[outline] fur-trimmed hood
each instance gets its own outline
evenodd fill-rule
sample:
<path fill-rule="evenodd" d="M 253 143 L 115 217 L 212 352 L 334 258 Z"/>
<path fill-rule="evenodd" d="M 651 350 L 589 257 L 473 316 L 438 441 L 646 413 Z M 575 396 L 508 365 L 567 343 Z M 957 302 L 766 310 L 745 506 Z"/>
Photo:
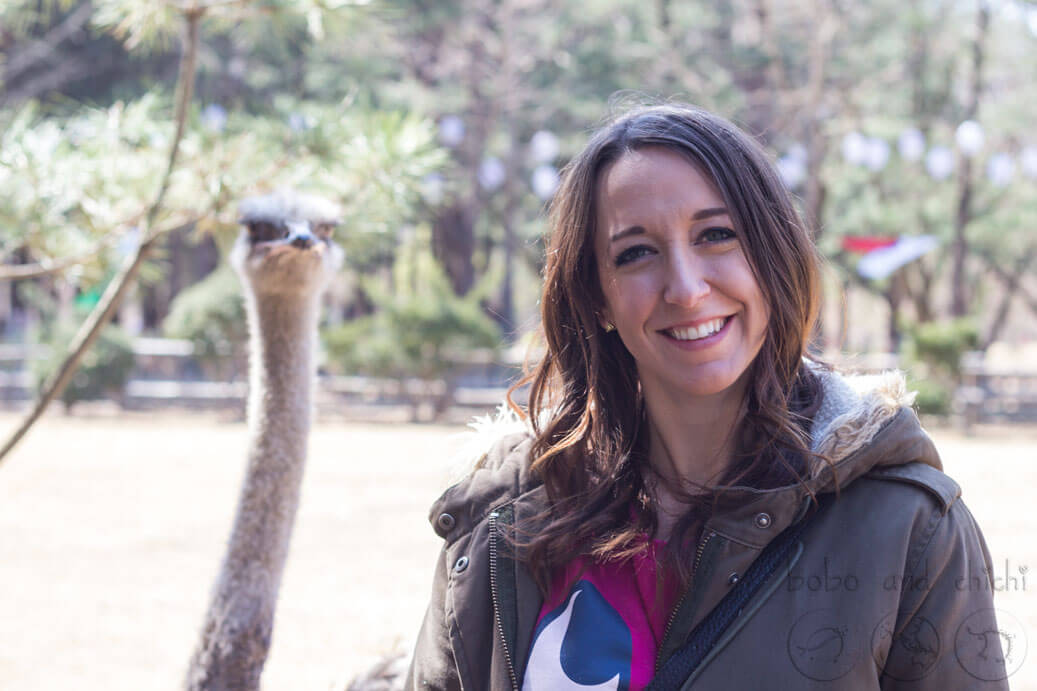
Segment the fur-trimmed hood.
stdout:
<path fill-rule="evenodd" d="M 808 363 L 822 383 L 823 399 L 811 426 L 811 450 L 828 460 L 815 459 L 809 469 L 806 483 L 771 489 L 736 488 L 745 495 L 738 508 L 714 518 L 736 536 L 754 544 L 761 536 L 745 527 L 753 524 L 745 519 L 765 510 L 780 527 L 789 524 L 806 509 L 810 493 L 823 494 L 843 489 L 859 477 L 870 472 L 882 473 L 882 468 L 920 462 L 942 471 L 941 461 L 933 443 L 910 406 L 915 394 L 908 392 L 903 375 L 895 370 L 877 375 L 845 375 Z M 444 537 L 462 535 L 496 506 L 528 494 L 542 492 L 539 482 L 528 474 L 528 450 L 533 437 L 529 425 L 510 411 L 500 410 L 496 416 L 474 421 L 472 437 L 466 445 L 469 460 L 464 478 L 447 490 L 431 509 L 430 518 L 434 528 Z M 436 520 L 445 513 L 468 525 L 457 525 L 458 530 L 444 531 Z"/>

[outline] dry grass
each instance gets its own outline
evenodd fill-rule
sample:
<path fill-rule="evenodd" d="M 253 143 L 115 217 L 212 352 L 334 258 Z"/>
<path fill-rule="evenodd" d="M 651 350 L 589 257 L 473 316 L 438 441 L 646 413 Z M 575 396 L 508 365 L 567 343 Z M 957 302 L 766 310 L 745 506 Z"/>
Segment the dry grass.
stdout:
<path fill-rule="evenodd" d="M 178 688 L 202 615 L 230 522 L 243 469 L 244 425 L 207 416 L 163 414 L 76 418 L 52 415 L 44 419 L 0 471 L 0 686 L 6 691 L 74 688 L 136 691 Z M 272 652 L 264 677 L 266 689 L 342 689 L 345 680 L 387 649 L 409 646 L 420 623 L 438 544 L 424 517 L 428 506 L 448 480 L 459 427 L 321 423 L 315 429 L 292 551 L 284 580 Z M 987 431 L 968 439 L 938 429 L 936 435 L 950 473 L 963 485 L 966 499 L 985 532 L 999 572 L 1037 564 L 1037 516 L 1030 497 L 1037 484 L 1037 431 Z M 1027 578 L 1027 590 L 998 594 L 998 605 L 1021 619 L 1037 646 L 1037 577 Z M 1037 689 L 1037 651 L 1012 680 L 1014 689 Z M 0 429 L 10 429 L 16 418 L 0 414 Z"/>

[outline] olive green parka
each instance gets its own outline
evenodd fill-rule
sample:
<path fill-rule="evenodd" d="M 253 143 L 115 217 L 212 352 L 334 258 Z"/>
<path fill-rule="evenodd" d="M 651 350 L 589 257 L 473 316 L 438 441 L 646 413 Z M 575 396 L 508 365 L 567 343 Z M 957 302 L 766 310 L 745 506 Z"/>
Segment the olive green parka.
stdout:
<path fill-rule="evenodd" d="M 1003 650 L 993 607 L 992 566 L 984 538 L 961 498 L 960 487 L 944 473 L 937 451 L 912 410 L 902 377 L 895 373 L 870 377 L 850 377 L 818 369 L 825 395 L 811 427 L 812 449 L 834 462 L 834 470 L 821 463 L 811 469 L 807 484 L 817 495 L 833 495 L 801 535 L 787 562 L 762 586 L 680 689 L 1006 689 L 1012 651 Z M 430 521 L 444 543 L 434 574 L 432 593 L 406 682 L 406 689 L 519 690 L 542 598 L 527 568 L 508 557 L 500 534 L 505 525 L 533 517 L 546 507 L 546 491 L 528 472 L 531 435 L 525 430 L 503 435 L 497 426 L 491 448 L 464 479 L 447 490 L 431 509 Z M 799 484 L 770 490 L 744 489 L 744 502 L 708 520 L 698 546 L 691 583 L 675 608 L 660 650 L 659 665 L 680 648 L 692 630 L 728 592 L 772 538 L 811 512 L 810 495 Z"/>

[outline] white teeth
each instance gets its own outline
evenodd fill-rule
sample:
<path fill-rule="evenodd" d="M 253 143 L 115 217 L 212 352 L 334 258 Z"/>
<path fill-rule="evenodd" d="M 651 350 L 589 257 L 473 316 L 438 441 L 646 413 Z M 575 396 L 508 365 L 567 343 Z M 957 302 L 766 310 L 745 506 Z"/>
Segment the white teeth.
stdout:
<path fill-rule="evenodd" d="M 671 336 L 679 340 L 698 340 L 712 335 L 716 333 L 724 326 L 725 318 L 718 318 L 695 327 L 679 328 L 670 329 L 668 332 Z"/>

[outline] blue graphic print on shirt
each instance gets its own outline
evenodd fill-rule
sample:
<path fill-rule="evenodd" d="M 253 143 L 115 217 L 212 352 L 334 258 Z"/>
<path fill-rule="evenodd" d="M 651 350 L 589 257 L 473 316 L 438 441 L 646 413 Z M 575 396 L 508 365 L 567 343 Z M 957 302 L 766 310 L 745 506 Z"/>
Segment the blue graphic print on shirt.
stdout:
<path fill-rule="evenodd" d="M 523 691 L 563 691 L 567 689 L 594 689 L 602 691 L 625 691 L 629 688 L 632 652 L 631 633 L 618 612 L 610 605 L 593 584 L 581 579 L 572 589 L 564 602 L 542 619 L 536 631 L 523 683 Z"/>

